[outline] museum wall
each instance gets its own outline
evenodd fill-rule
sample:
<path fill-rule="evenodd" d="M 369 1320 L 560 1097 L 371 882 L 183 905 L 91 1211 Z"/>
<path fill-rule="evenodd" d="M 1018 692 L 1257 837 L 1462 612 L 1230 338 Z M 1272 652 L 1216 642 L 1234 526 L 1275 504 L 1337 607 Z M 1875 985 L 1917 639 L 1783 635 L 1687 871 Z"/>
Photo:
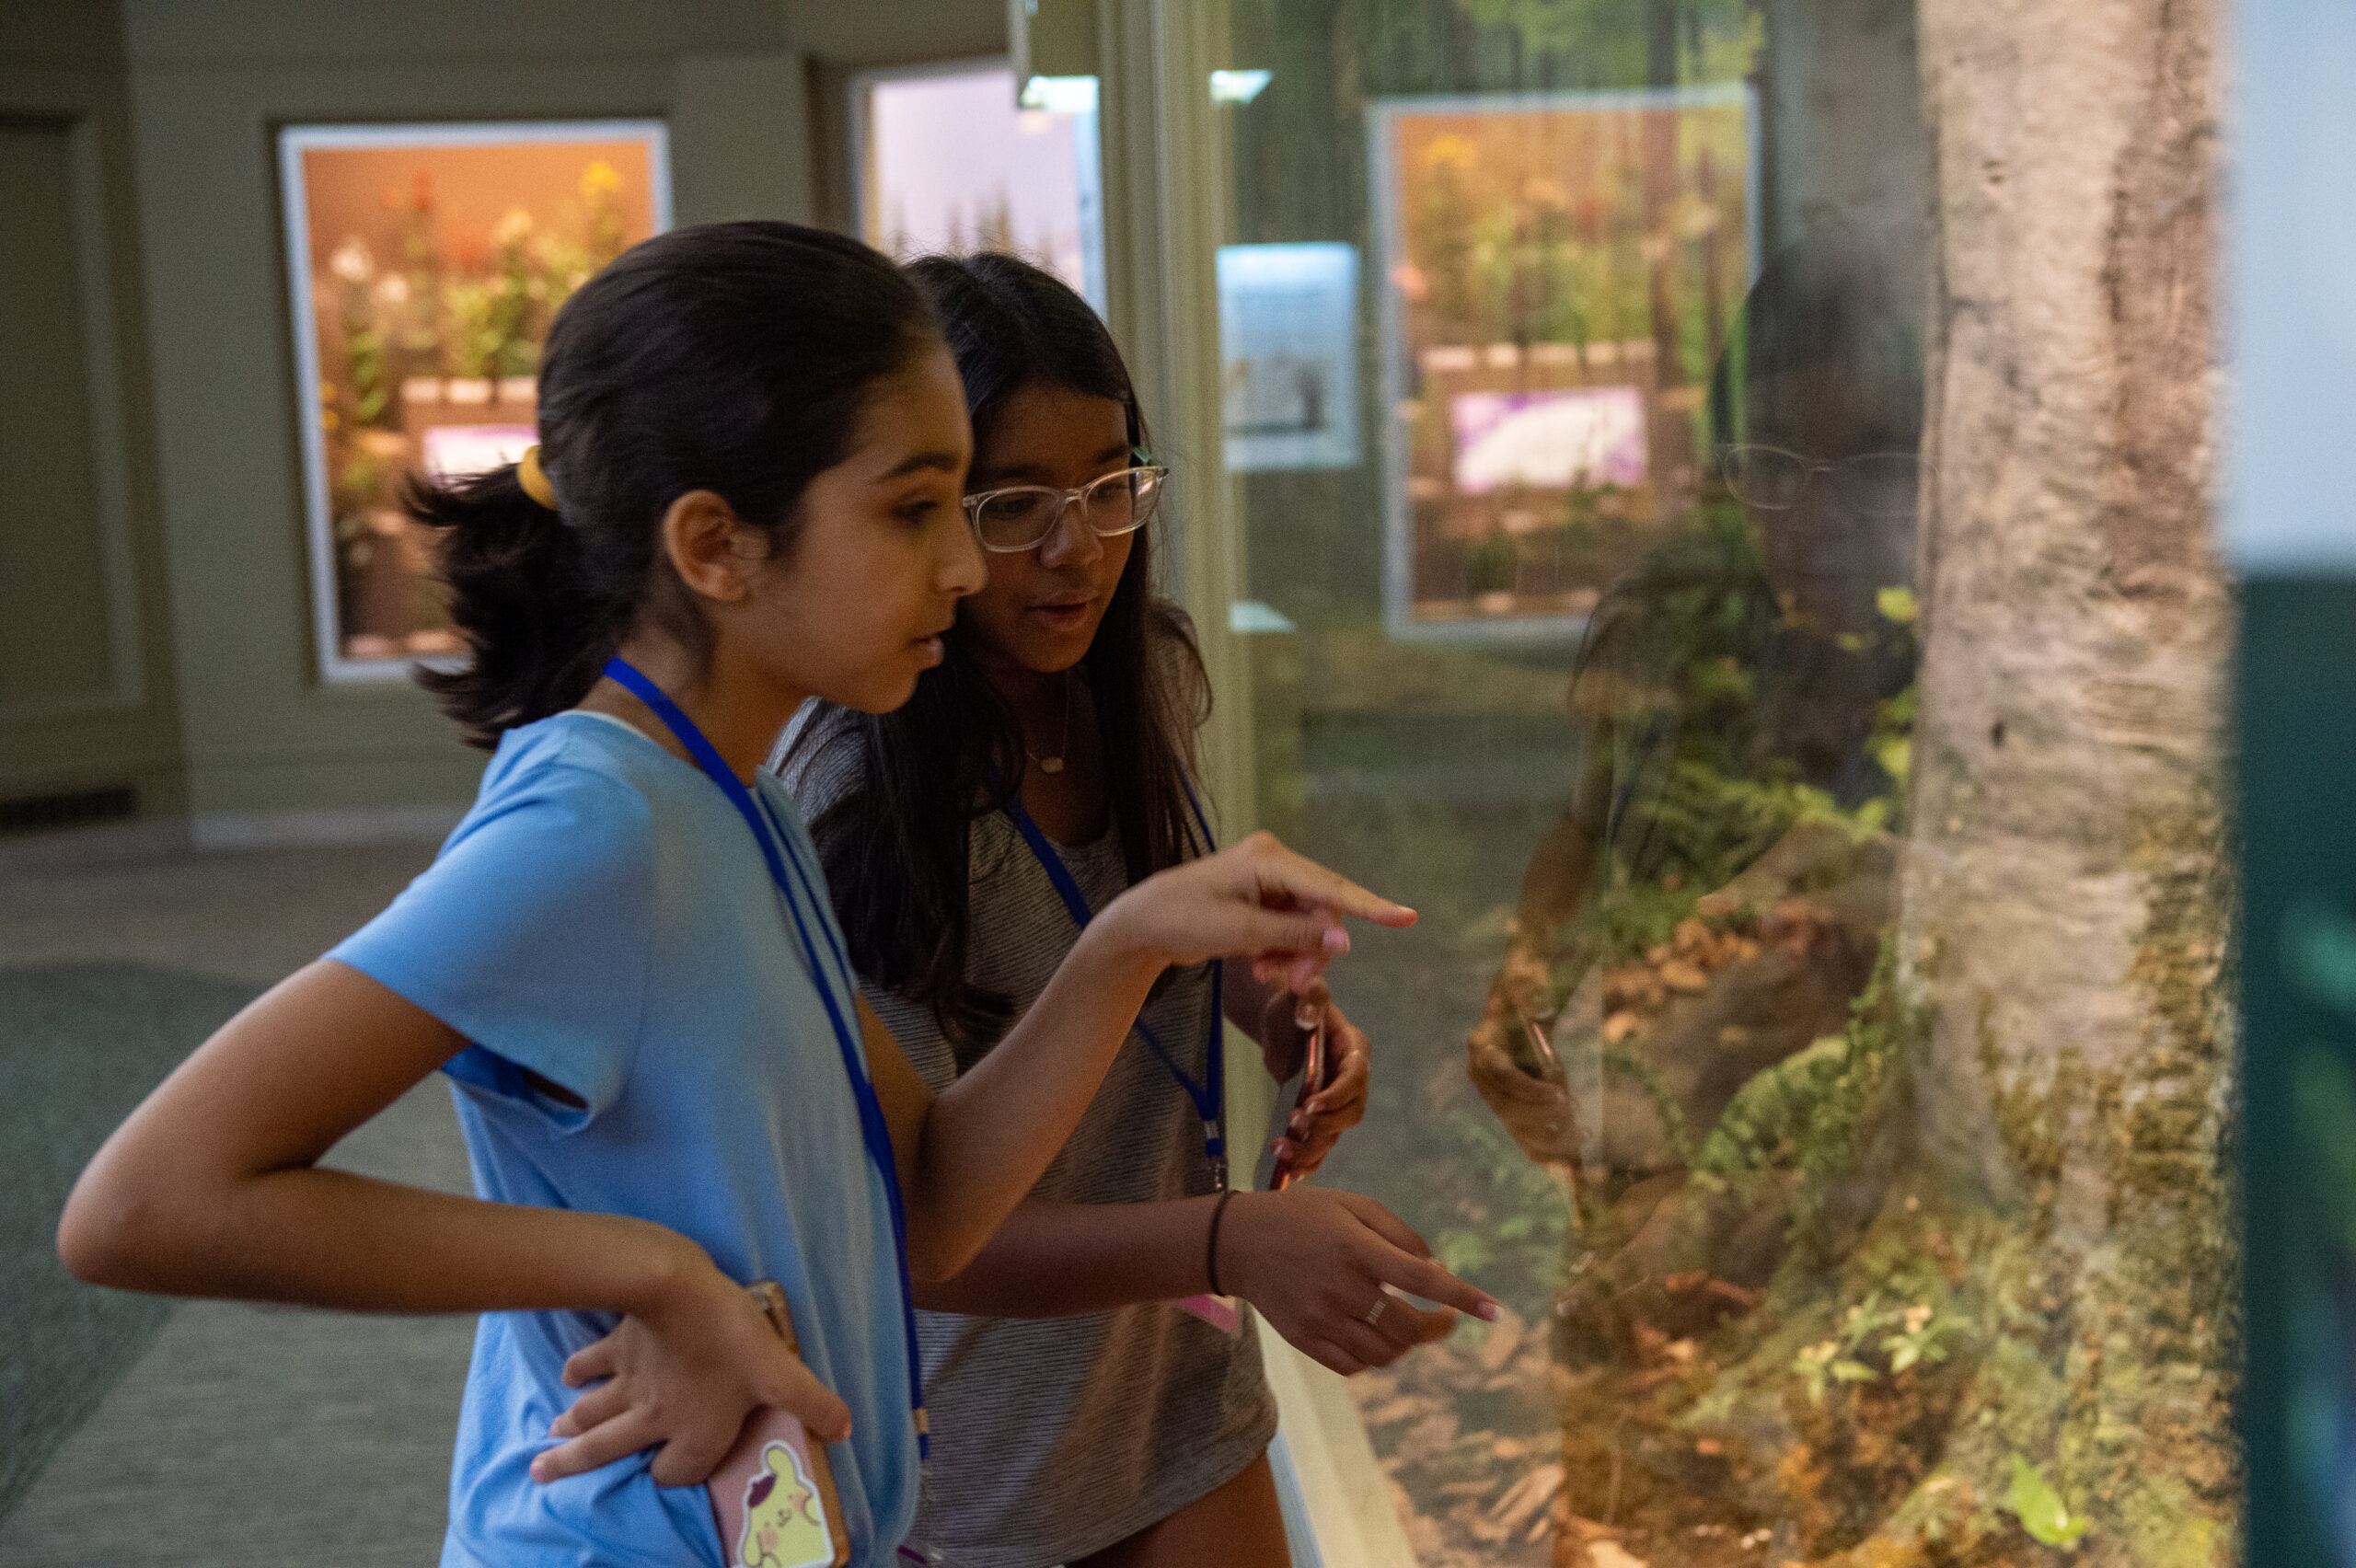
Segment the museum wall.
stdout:
<path fill-rule="evenodd" d="M 815 216 L 813 78 L 830 70 L 1002 52 L 1006 10 L 993 0 L 860 6 L 732 0 L 684 7 L 641 0 L 511 0 L 323 6 L 260 0 L 131 0 L 126 4 L 11 5 L 0 14 L 0 103 L 13 158 L 59 190 L 51 227 L 73 220 L 73 286 L 82 306 L 50 329 L 114 336 L 120 362 L 80 399 L 96 410 L 82 439 L 107 484 L 79 510 L 9 496 L 9 559 L 45 562 L 47 576 L 8 575 L 55 625 L 0 643 L 15 685 L 76 698 L 86 710 L 68 724 L 0 687 L 0 800 L 130 785 L 142 816 L 192 813 L 201 842 L 427 829 L 469 796 L 480 763 L 406 680 L 323 681 L 305 511 L 301 421 L 312 415 L 291 345 L 276 132 L 291 123 L 661 119 L 668 127 L 673 221 Z M 58 242 L 7 250 L 53 263 Z M 38 514 L 58 539 L 17 538 Z M 98 363 L 68 339 L 51 357 Z"/>
<path fill-rule="evenodd" d="M 179 730 L 148 400 L 138 218 L 122 34 L 115 6 L 97 0 L 9 0 L 0 6 L 0 180 L 8 195 L 0 237 L 0 360 L 9 370 L 0 392 L 0 832 L 37 828 L 133 804 L 167 814 L 182 808 Z"/>

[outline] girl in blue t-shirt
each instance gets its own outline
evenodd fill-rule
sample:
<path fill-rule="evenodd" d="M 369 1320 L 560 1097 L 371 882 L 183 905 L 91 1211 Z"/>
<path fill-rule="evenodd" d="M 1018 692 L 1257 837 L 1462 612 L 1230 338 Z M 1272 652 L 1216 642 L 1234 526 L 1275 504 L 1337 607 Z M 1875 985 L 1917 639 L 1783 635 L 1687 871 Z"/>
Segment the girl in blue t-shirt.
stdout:
<path fill-rule="evenodd" d="M 921 1424 L 909 1284 L 956 1275 L 1063 1144 L 1162 971 L 1230 954 L 1297 986 L 1347 946 L 1341 914 L 1403 926 L 1414 917 L 1260 837 L 1152 877 L 1109 905 L 987 1062 L 933 1097 L 857 994 L 809 840 L 789 798 L 757 768 L 790 714 L 812 696 L 869 712 L 904 702 L 985 569 L 958 499 L 972 444 L 958 374 L 924 301 L 889 264 L 854 241 L 778 223 L 676 230 L 629 251 L 564 305 L 546 342 L 536 447 L 522 463 L 411 501 L 436 529 L 468 666 L 421 677 L 491 760 L 476 804 L 428 870 L 364 929 L 247 1008 L 159 1087 L 94 1158 L 65 1208 L 58 1245 L 77 1277 L 123 1288 L 390 1311 L 483 1313 L 458 1431 L 445 1564 L 722 1562 L 702 1482 L 758 1406 L 788 1409 L 828 1441 L 855 1562 L 883 1562 L 914 1517 Z M 479 1195 L 467 1200 L 318 1168 L 329 1147 L 436 1068 L 450 1078 Z M 801 1340 L 792 1355 L 740 1286 L 759 1278 L 782 1286 Z"/>

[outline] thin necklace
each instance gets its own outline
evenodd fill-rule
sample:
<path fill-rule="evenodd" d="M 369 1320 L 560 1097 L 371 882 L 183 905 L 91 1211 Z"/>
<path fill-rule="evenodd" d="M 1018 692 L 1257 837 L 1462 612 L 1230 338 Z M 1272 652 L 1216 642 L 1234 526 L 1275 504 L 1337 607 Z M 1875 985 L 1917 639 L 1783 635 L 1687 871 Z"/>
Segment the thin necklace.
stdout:
<path fill-rule="evenodd" d="M 1071 683 L 1068 670 L 1064 679 L 1064 704 L 1061 736 L 1055 755 L 1043 757 L 1030 751 L 1026 744 L 1024 748 L 1026 757 L 1046 775 L 1058 775 L 1064 770 L 1069 737 Z"/>

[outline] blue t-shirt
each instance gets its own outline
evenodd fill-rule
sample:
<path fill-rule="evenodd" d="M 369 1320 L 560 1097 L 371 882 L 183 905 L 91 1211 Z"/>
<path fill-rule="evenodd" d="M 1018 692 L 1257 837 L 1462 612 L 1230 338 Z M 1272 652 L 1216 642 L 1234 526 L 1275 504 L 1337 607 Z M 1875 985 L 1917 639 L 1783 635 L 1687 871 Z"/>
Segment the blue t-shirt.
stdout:
<path fill-rule="evenodd" d="M 330 953 L 462 1032 L 472 1043 L 446 1066 L 479 1197 L 495 1201 L 635 1216 L 693 1238 L 732 1278 L 777 1280 L 789 1297 L 803 1360 L 851 1409 L 854 1435 L 830 1449 L 856 1564 L 884 1563 L 913 1521 L 918 1471 L 889 1197 L 862 1141 L 859 1113 L 824 1002 L 746 824 L 714 782 L 629 726 L 576 711 L 506 733 L 472 808 L 431 867 L 384 912 Z M 704 1488 L 657 1488 L 647 1453 L 547 1486 L 528 1478 L 551 1421 L 579 1396 L 560 1380 L 563 1360 L 615 1326 L 611 1314 L 546 1311 L 485 1314 L 479 1330 L 457 1434 L 444 1567 L 723 1563 Z M 765 774 L 756 790 L 811 868 L 817 862 L 791 799 Z M 518 1068 L 543 1076 L 586 1102 L 578 1110 L 534 1090 Z M 796 894 L 804 920 L 832 924 L 832 912 Z M 814 923 L 823 963 L 836 962 Z"/>

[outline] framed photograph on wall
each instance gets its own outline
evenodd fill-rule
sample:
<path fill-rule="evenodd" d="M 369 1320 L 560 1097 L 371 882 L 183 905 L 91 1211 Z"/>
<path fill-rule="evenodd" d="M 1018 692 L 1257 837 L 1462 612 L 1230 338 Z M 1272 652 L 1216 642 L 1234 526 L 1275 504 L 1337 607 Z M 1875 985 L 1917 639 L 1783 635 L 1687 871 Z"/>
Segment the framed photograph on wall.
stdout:
<path fill-rule="evenodd" d="M 1691 506 L 1709 455 L 1706 386 L 1759 259 L 1756 105 L 1745 84 L 1673 89 L 1401 98 L 1368 106 L 1382 376 L 1380 437 L 1386 507 L 1385 624 L 1391 637 L 1415 640 L 1576 638 L 1608 582 L 1636 562 Z"/>
<path fill-rule="evenodd" d="M 535 438 L 538 356 L 549 325 L 564 300 L 607 260 L 671 224 L 666 133 L 660 121 L 622 121 L 447 124 L 288 126 L 278 133 L 292 333 L 303 398 L 301 430 L 317 649 L 322 679 L 333 682 L 401 677 L 414 661 L 456 661 L 464 651 L 449 626 L 427 536 L 402 513 L 398 496 L 405 475 L 446 481 L 514 461 Z"/>
<path fill-rule="evenodd" d="M 1235 472 L 1356 467 L 1359 461 L 1357 376 L 1357 250 L 1347 243 L 1312 242 L 1221 246 L 1216 259 L 1221 334 L 1225 455 L 1228 467 Z"/>

